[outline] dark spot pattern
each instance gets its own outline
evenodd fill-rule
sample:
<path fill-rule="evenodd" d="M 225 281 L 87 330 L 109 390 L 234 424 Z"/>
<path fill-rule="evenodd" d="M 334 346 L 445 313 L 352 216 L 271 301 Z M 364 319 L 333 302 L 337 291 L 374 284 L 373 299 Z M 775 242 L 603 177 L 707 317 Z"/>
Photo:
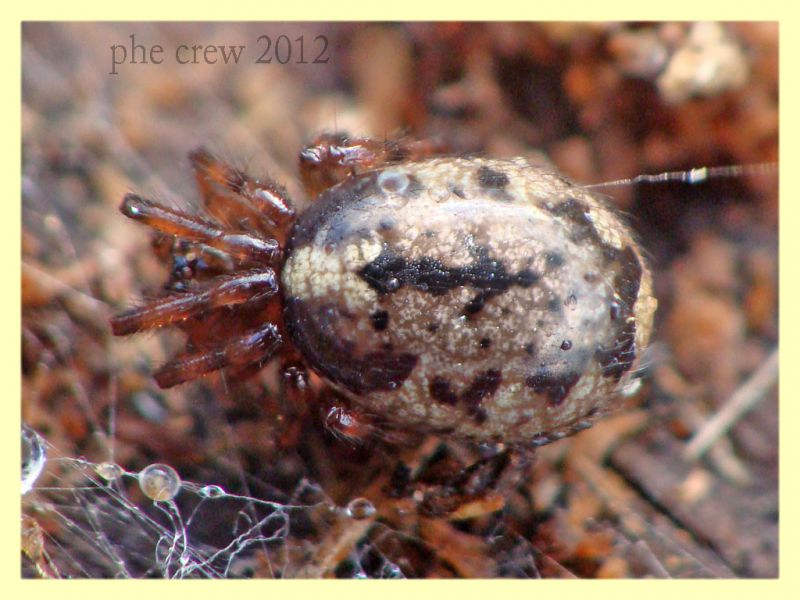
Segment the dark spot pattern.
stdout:
<path fill-rule="evenodd" d="M 481 166 L 477 172 L 477 179 L 479 184 L 482 188 L 495 189 L 504 189 L 510 182 L 509 178 L 505 173 L 490 168 L 486 166 Z"/>
<path fill-rule="evenodd" d="M 574 225 L 570 238 L 573 242 L 578 243 L 584 242 L 590 240 L 597 244 L 604 245 L 589 215 L 589 208 L 582 202 L 574 198 L 570 198 L 558 204 L 546 204 L 545 208 L 555 216 L 561 216 L 567 218 Z"/>
<path fill-rule="evenodd" d="M 438 402 L 452 406 L 455 406 L 458 400 L 458 396 L 451 390 L 450 383 L 446 380 L 440 377 L 436 377 L 429 383 L 429 392 L 432 398 Z"/>
<path fill-rule="evenodd" d="M 418 360 L 418 356 L 408 353 L 396 353 L 389 351 L 381 351 L 365 354 L 362 359 L 352 361 L 352 369 L 358 371 L 355 377 L 351 376 L 352 371 L 347 372 L 350 378 L 341 382 L 348 386 L 356 393 L 362 395 L 374 391 L 390 391 L 399 388 L 412 372 Z"/>
<path fill-rule="evenodd" d="M 502 376 L 500 370 L 490 369 L 485 372 L 477 376 L 466 390 L 461 394 L 461 400 L 465 403 L 468 414 L 479 424 L 486 421 L 487 415 L 485 409 L 480 406 L 483 399 L 492 396 L 497 390 L 502 380 Z"/>
<path fill-rule="evenodd" d="M 464 314 L 468 315 L 472 315 L 476 314 L 481 311 L 485 304 L 486 296 L 484 292 L 479 292 L 466 305 L 464 309 Z"/>
<path fill-rule="evenodd" d="M 555 269 L 560 267 L 565 264 L 565 260 L 564 256 L 560 253 L 555 251 L 550 251 L 545 254 L 545 259 L 547 267 Z"/>
<path fill-rule="evenodd" d="M 556 375 L 544 370 L 526 378 L 525 384 L 536 392 L 545 395 L 552 406 L 558 406 L 565 400 L 571 389 L 581 377 L 580 373 L 567 373 Z"/>
<path fill-rule="evenodd" d="M 560 350 L 566 351 L 570 350 L 572 347 L 572 342 L 569 340 L 564 340 L 560 346 Z"/>
<path fill-rule="evenodd" d="M 467 314 L 474 315 L 482 309 L 486 301 L 493 296 L 501 294 L 514 285 L 527 288 L 533 285 L 539 280 L 540 276 L 526 268 L 515 274 L 508 274 L 502 261 L 491 257 L 485 247 L 479 246 L 472 249 L 475 261 L 462 267 L 448 267 L 437 259 L 424 256 L 417 260 L 409 260 L 395 253 L 387 243 L 380 255 L 361 269 L 358 274 L 371 288 L 381 294 L 393 293 L 405 286 L 412 286 L 418 290 L 436 296 L 440 296 L 455 288 L 468 285 L 477 289 L 478 293 L 464 309 Z"/>
<path fill-rule="evenodd" d="M 485 349 L 489 348 L 491 344 L 491 340 L 488 338 L 483 338 L 479 341 L 479 345 L 481 349 Z"/>
<path fill-rule="evenodd" d="M 502 372 L 496 369 L 490 369 L 478 375 L 459 396 L 452 389 L 449 381 L 440 377 L 436 377 L 429 383 L 429 391 L 432 398 L 438 402 L 451 406 L 462 403 L 468 415 L 478 424 L 485 422 L 488 416 L 486 411 L 481 405 L 484 398 L 489 397 L 495 394 L 502 380 Z"/>
<path fill-rule="evenodd" d="M 375 311 L 370 315 L 370 319 L 373 327 L 376 331 L 382 331 L 386 329 L 388 325 L 389 321 L 389 315 L 387 311 L 380 309 Z"/>

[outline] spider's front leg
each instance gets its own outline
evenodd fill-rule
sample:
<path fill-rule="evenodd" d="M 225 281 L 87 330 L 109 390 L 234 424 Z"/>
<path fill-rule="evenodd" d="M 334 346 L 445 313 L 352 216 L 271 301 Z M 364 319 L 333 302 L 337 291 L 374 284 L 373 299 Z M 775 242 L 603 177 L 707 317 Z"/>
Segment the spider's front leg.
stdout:
<path fill-rule="evenodd" d="M 256 302 L 270 298 L 278 292 L 278 281 L 275 273 L 271 268 L 262 271 L 250 272 L 242 275 L 222 277 L 209 289 L 201 291 L 175 294 L 154 300 L 143 306 L 126 311 L 112 318 L 111 323 L 113 333 L 118 336 L 130 334 L 150 329 L 172 325 L 221 307 Z"/>
<path fill-rule="evenodd" d="M 119 209 L 127 217 L 147 225 L 160 233 L 176 236 L 186 240 L 198 242 L 222 251 L 240 260 L 254 264 L 274 263 L 280 257 L 281 247 L 277 240 L 237 231 L 231 232 L 205 219 L 177 210 L 173 209 L 131 193 L 126 195 Z"/>
<path fill-rule="evenodd" d="M 431 140 L 416 140 L 404 138 L 381 141 L 367 138 L 351 137 L 344 133 L 331 134 L 327 133 L 320 135 L 299 153 L 300 174 L 305 188 L 310 197 L 314 198 L 322 192 L 350 176 L 388 164 L 409 160 L 417 160 L 446 153 L 450 149 L 446 144 Z"/>
<path fill-rule="evenodd" d="M 296 214 L 286 189 L 272 180 L 262 180 L 253 178 L 223 161 L 216 158 L 204 148 L 199 148 L 190 154 L 190 160 L 195 173 L 195 178 L 203 199 L 204 207 L 211 216 L 230 227 L 254 231 L 267 235 L 282 246 L 285 242 L 289 227 Z"/>
<path fill-rule="evenodd" d="M 205 314 L 239 305 L 250 314 L 259 314 L 261 305 L 270 302 L 277 292 L 278 284 L 274 271 L 267 269 L 260 272 L 252 272 L 239 276 L 228 276 L 220 280 L 207 290 L 177 294 L 155 300 L 144 306 L 127 311 L 111 319 L 112 330 L 115 335 L 125 335 L 149 329 L 171 325 L 181 325 L 191 331 L 195 329 L 202 332 L 204 325 L 201 318 Z M 227 334 L 221 341 L 201 340 L 196 348 L 169 361 L 155 373 L 155 378 L 160 387 L 167 388 L 196 378 L 208 372 L 225 368 L 241 371 L 253 366 L 261 367 L 282 344 L 282 338 L 276 325 L 270 322 L 262 325 L 245 329 L 242 323 L 236 322 L 231 325 Z"/>
<path fill-rule="evenodd" d="M 257 370 L 276 353 L 283 342 L 276 326 L 270 322 L 257 329 L 248 331 L 241 335 L 227 339 L 223 344 L 192 353 L 186 353 L 174 358 L 158 369 L 154 375 L 156 381 L 161 388 L 168 388 L 197 378 L 212 371 L 229 368 L 236 372 L 252 369 Z"/>

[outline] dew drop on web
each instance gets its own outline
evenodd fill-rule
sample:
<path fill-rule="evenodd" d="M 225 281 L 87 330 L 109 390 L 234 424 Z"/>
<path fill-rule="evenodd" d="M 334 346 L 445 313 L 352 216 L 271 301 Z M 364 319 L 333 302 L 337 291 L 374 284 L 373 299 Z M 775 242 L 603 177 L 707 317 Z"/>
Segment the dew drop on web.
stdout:
<path fill-rule="evenodd" d="M 181 479 L 175 470 L 168 465 L 157 463 L 146 467 L 139 473 L 138 477 L 139 485 L 143 493 L 149 498 L 155 501 L 168 501 L 173 499 L 178 493 L 181 487 Z"/>

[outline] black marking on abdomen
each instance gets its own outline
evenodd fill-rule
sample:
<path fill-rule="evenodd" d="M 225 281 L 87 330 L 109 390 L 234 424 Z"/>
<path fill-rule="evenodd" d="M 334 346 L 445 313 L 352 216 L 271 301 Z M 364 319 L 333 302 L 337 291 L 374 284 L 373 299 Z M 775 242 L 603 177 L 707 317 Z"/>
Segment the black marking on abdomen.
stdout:
<path fill-rule="evenodd" d="M 506 173 L 491 168 L 486 166 L 481 166 L 478 170 L 476 176 L 479 187 L 487 195 L 496 200 L 504 202 L 509 202 L 514 199 L 507 189 L 510 180 Z"/>
<path fill-rule="evenodd" d="M 455 406 L 458 400 L 458 396 L 452 391 L 449 381 L 440 377 L 436 377 L 429 383 L 429 392 L 432 398 L 438 402 L 452 406 Z"/>
<path fill-rule="evenodd" d="M 487 397 L 494 395 L 498 388 L 502 379 L 501 371 L 494 369 L 490 369 L 476 377 L 470 385 L 461 395 L 461 401 L 465 403 L 467 412 L 478 424 L 485 422 L 487 415 L 486 411 L 481 405 L 482 400 Z"/>
<path fill-rule="evenodd" d="M 504 189 L 510 182 L 508 175 L 506 173 L 492 169 L 486 166 L 481 166 L 477 172 L 477 179 L 479 184 L 482 188 L 495 189 Z"/>
<path fill-rule="evenodd" d="M 488 416 L 486 411 L 481 405 L 484 398 L 489 397 L 495 394 L 502 380 L 502 374 L 500 370 L 490 369 L 478 375 L 459 396 L 452 389 L 449 381 L 441 377 L 434 377 L 429 386 L 429 391 L 431 398 L 440 403 L 453 406 L 463 402 L 467 414 L 479 424 L 485 422 Z"/>
<path fill-rule="evenodd" d="M 525 268 L 516 274 L 509 274 L 501 261 L 490 257 L 486 248 L 481 246 L 473 248 L 474 262 L 461 267 L 447 267 L 440 260 L 425 256 L 417 260 L 409 260 L 395 253 L 388 245 L 384 245 L 382 253 L 358 272 L 359 276 L 373 289 L 382 295 L 395 292 L 404 286 L 411 286 L 421 291 L 436 296 L 440 296 L 455 288 L 468 285 L 477 289 L 478 293 L 465 309 L 466 314 L 474 314 L 480 311 L 485 301 L 493 296 L 501 294 L 514 285 L 526 288 L 534 285 L 541 276 Z"/>
<path fill-rule="evenodd" d="M 559 252 L 555 251 L 550 251 L 545 254 L 545 259 L 547 267 L 555 269 L 560 267 L 565 264 L 565 259 L 563 255 Z"/>
<path fill-rule="evenodd" d="M 540 371 L 533 375 L 526 378 L 525 384 L 536 392 L 545 395 L 552 406 L 557 406 L 562 403 L 569 393 L 571 389 L 581 377 L 580 373 L 567 373 L 555 375 L 547 371 Z"/>
<path fill-rule="evenodd" d="M 562 216 L 568 219 L 575 226 L 574 231 L 570 237 L 573 242 L 578 243 L 587 241 L 591 241 L 600 246 L 606 246 L 598 233 L 590 216 L 590 211 L 587 205 L 575 198 L 568 198 L 568 199 L 555 205 L 546 203 L 544 207 L 555 216 Z"/>
<path fill-rule="evenodd" d="M 388 325 L 389 321 L 389 315 L 387 311 L 380 309 L 373 312 L 370 316 L 370 320 L 374 329 L 377 331 L 382 331 L 386 329 Z"/>
<path fill-rule="evenodd" d="M 464 314 L 469 316 L 476 314 L 481 311 L 484 306 L 486 299 L 486 295 L 484 291 L 480 291 L 470 300 L 464 308 Z"/>

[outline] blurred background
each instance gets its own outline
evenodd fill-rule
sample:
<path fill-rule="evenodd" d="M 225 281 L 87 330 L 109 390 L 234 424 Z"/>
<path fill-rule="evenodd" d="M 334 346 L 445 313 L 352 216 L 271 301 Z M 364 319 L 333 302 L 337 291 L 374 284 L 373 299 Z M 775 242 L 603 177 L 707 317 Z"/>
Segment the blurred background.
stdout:
<path fill-rule="evenodd" d="M 353 23 L 24 23 L 22 30 L 22 372 L 23 474 L 22 573 L 29 577 L 776 577 L 778 555 L 777 272 L 778 172 L 749 168 L 693 185 L 679 181 L 598 188 L 631 220 L 651 259 L 660 306 L 642 391 L 625 410 L 582 434 L 537 450 L 535 459 L 510 466 L 513 473 L 478 498 L 437 506 L 425 493 L 449 471 L 483 451 L 433 437 L 397 447 L 383 440 L 356 447 L 327 433 L 313 409 L 288 405 L 277 391 L 274 367 L 245 383 L 228 382 L 216 375 L 169 391 L 158 390 L 150 374 L 182 345 L 179 336 L 167 332 L 112 339 L 109 316 L 158 292 L 168 273 L 147 232 L 116 211 L 123 195 L 130 190 L 189 211 L 198 204 L 186 155 L 201 144 L 255 176 L 269 175 L 285 185 L 300 208 L 308 203 L 297 178 L 298 149 L 322 130 L 386 138 L 401 134 L 443 141 L 456 153 L 525 158 L 550 165 L 586 185 L 675 170 L 778 161 L 778 26 L 774 23 Z M 185 483 L 173 502 L 156 502 L 141 489 L 138 472 L 155 462 L 171 466 Z M 704 443 L 688 444 L 719 413 L 732 416 L 730 429 Z M 410 470 L 418 479 L 414 493 L 396 484 Z M 753 407 L 741 416 L 730 410 L 730 400 Z"/>

